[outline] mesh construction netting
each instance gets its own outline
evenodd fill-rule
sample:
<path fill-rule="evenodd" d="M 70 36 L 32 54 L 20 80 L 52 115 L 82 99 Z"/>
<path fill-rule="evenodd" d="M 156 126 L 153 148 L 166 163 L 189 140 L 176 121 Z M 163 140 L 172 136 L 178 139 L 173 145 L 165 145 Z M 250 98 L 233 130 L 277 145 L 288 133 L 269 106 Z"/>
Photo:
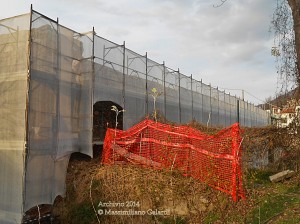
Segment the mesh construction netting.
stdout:
<path fill-rule="evenodd" d="M 242 185 L 241 158 L 241 144 L 242 140 L 240 136 L 241 131 L 238 123 L 234 124 L 230 127 L 222 130 L 214 135 L 209 135 L 191 127 L 187 126 L 178 126 L 160 123 L 146 119 L 126 131 L 111 129 L 107 130 L 103 148 L 102 159 L 103 164 L 125 163 L 127 162 L 156 169 L 162 169 L 177 170 L 181 171 L 183 175 L 192 177 L 214 188 L 227 193 L 231 195 L 234 201 L 245 197 Z"/>

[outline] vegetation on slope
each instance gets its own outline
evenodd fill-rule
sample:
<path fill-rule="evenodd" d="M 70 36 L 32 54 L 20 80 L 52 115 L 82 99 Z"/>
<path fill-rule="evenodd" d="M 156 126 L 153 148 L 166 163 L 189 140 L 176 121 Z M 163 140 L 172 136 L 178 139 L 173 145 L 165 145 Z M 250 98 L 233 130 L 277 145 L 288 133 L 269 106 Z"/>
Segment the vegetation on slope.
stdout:
<path fill-rule="evenodd" d="M 232 201 L 231 196 L 213 189 L 202 183 L 190 177 L 185 177 L 176 170 L 157 171 L 126 164 L 118 164 L 111 166 L 101 165 L 99 157 L 93 159 L 73 158 L 70 162 L 67 177 L 67 193 L 65 198 L 59 198 L 55 201 L 54 212 L 62 223 L 172 223 L 300 223 L 300 201 L 299 148 L 299 137 L 290 133 L 286 130 L 280 130 L 272 128 L 251 128 L 243 129 L 243 161 L 244 187 L 246 188 L 247 200 L 241 200 L 236 203 Z M 273 183 L 269 182 L 269 176 L 287 168 L 298 171 L 297 175 L 280 183 Z M 268 160 L 272 163 L 267 166 L 254 168 L 255 160 L 266 151 L 269 153 Z M 123 216 L 112 212 L 121 210 L 131 211 Z M 195 124 L 189 124 L 197 127 L 203 131 L 208 128 Z M 145 210 L 145 214 L 133 214 Z M 209 130 L 210 134 L 214 132 L 213 128 Z M 278 152 L 285 156 L 279 157 Z M 262 157 L 261 160 L 267 159 Z"/>

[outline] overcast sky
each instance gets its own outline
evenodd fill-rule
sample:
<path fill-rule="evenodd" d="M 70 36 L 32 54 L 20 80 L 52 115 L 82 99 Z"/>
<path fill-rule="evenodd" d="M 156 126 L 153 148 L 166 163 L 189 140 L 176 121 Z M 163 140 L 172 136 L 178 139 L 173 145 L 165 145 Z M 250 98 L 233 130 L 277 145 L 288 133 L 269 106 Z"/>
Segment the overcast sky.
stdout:
<path fill-rule="evenodd" d="M 93 26 L 98 35 L 119 44 L 126 40 L 126 47 L 142 55 L 148 52 L 148 57 L 159 63 L 165 61 L 165 65 L 175 70 L 179 68 L 181 73 L 190 76 L 192 73 L 194 78 L 221 89 L 225 89 L 233 95 L 241 96 L 241 90 L 236 91 L 232 89 L 245 89 L 245 99 L 256 104 L 261 103 L 258 99 L 264 100 L 270 96 L 274 96 L 277 88 L 277 77 L 274 59 L 270 54 L 273 43 L 273 37 L 269 30 L 271 18 L 277 1 L 271 0 L 230 0 L 220 8 L 213 7 L 221 0 L 59 0 L 0 0 L 1 5 L 0 14 L 0 19 L 10 17 L 29 12 L 31 3 L 35 10 L 53 19 L 59 18 L 60 24 L 79 32 L 91 31 Z"/>

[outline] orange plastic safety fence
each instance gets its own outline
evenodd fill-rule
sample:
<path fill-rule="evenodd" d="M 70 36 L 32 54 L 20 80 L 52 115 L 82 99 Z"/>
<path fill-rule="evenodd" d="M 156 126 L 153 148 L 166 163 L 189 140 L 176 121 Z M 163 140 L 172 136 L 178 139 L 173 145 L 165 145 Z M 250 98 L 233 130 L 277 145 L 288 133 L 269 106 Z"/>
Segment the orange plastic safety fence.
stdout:
<path fill-rule="evenodd" d="M 102 162 L 105 164 L 112 164 L 118 161 L 123 162 L 127 162 L 157 169 L 181 170 L 184 175 L 192 177 L 232 196 L 233 200 L 236 201 L 240 198 L 246 198 L 242 186 L 242 177 L 240 160 L 241 156 L 241 141 L 239 123 L 234 124 L 230 127 L 223 130 L 214 135 L 208 135 L 188 126 L 175 126 L 156 122 L 147 119 L 125 131 L 111 129 L 107 129 L 102 156 Z"/>

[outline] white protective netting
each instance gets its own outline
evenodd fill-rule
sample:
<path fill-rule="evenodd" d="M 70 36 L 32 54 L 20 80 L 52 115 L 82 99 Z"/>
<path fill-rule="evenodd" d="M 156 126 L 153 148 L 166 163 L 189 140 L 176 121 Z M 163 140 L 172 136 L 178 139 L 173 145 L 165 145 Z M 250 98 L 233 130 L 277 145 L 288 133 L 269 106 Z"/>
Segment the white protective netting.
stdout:
<path fill-rule="evenodd" d="M 156 107 L 170 122 L 185 123 L 194 119 L 205 124 L 229 126 L 237 121 L 239 114 L 241 126 L 263 126 L 269 123 L 269 114 L 261 109 L 217 89 L 182 74 L 178 70 L 174 70 L 151 60 L 145 55 L 141 55 L 98 36 L 93 33 L 81 34 L 62 26 L 57 22 L 34 11 L 31 13 L 7 19 L 0 20 L 0 165 L 0 223 L 19 223 L 24 212 L 40 204 L 51 204 L 57 195 L 65 195 L 65 175 L 71 153 L 79 152 L 92 156 L 93 104 L 107 102 L 125 110 L 122 125 L 126 130 L 140 121 L 148 114 L 152 114 L 154 110 L 154 100 L 151 95 L 151 89 L 156 88 L 161 94 L 156 100 Z M 104 122 L 99 115 L 100 127 L 112 125 Z"/>
<path fill-rule="evenodd" d="M 23 193 L 23 179 L 25 163 L 24 158 L 25 153 L 26 118 L 25 114 L 26 108 L 27 80 L 28 68 L 28 42 L 30 22 L 30 14 L 23 15 L 0 21 L 0 111 L 0 199 L 0 223 L 19 223 L 22 217 Z"/>
<path fill-rule="evenodd" d="M 92 156 L 92 71 L 92 39 L 66 28 L 36 12 L 32 13 L 31 46 L 31 68 L 29 98 L 29 150 L 26 163 L 25 194 L 25 211 L 38 204 L 51 204 L 57 195 L 64 195 L 65 191 L 65 176 L 70 154 L 73 152 L 80 152 Z"/>
<path fill-rule="evenodd" d="M 52 204 L 57 195 L 65 195 L 65 176 L 70 154 L 74 152 L 80 152 L 92 156 L 92 35 L 82 35 L 64 27 L 34 11 L 32 17 L 28 14 L 7 19 L 0 21 L 0 114 L 0 223 L 20 223 L 24 212 L 40 204 Z M 30 18 L 32 18 L 31 33 L 30 30 Z"/>

